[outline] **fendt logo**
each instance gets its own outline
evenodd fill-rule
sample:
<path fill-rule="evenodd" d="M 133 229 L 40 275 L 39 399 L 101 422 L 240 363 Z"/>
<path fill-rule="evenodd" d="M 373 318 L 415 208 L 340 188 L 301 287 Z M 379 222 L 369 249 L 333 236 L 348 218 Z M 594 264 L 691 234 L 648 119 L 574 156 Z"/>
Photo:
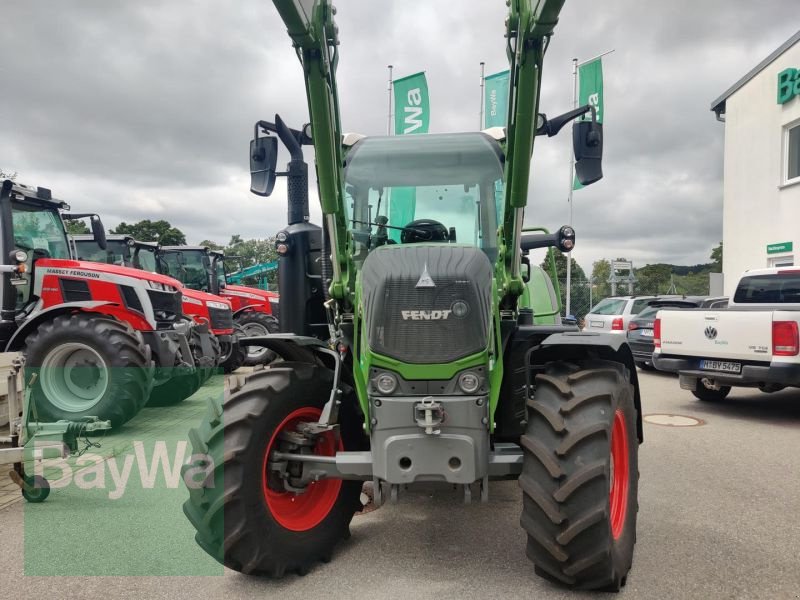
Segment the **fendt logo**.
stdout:
<path fill-rule="evenodd" d="M 417 310 L 402 310 L 401 313 L 404 320 L 444 320 L 448 319 L 452 311 L 450 310 L 435 310 L 431 311 Z"/>

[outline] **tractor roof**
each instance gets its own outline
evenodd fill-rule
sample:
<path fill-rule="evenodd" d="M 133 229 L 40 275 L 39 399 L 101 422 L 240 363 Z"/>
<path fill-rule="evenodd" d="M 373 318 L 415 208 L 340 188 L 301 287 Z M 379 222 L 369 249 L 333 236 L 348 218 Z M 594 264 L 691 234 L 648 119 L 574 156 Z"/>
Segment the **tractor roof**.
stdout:
<path fill-rule="evenodd" d="M 12 186 L 11 194 L 12 198 L 21 201 L 27 201 L 37 203 L 41 205 L 64 210 L 69 209 L 69 205 L 65 202 L 52 197 L 52 193 L 50 189 L 41 187 L 35 187 L 14 183 Z"/>

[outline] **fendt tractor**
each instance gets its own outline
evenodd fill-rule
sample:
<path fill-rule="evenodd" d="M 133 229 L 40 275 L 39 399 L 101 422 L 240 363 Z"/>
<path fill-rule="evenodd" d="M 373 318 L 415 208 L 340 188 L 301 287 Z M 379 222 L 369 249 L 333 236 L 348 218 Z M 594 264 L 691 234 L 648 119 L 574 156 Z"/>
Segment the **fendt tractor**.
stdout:
<path fill-rule="evenodd" d="M 205 325 L 211 332 L 211 344 L 214 350 L 213 355 L 217 364 L 227 373 L 233 372 L 244 363 L 244 354 L 238 343 L 240 332 L 233 323 L 231 303 L 228 299 L 190 288 L 182 285 L 183 314 L 191 317 L 201 326 Z M 106 236 L 106 248 L 101 248 L 91 234 L 77 234 L 71 236 L 75 257 L 80 260 L 118 264 L 164 275 L 170 275 L 164 256 L 165 252 L 157 242 L 144 242 L 122 234 L 111 234 Z"/>
<path fill-rule="evenodd" d="M 277 293 L 227 282 L 226 277 L 225 257 L 224 252 L 201 246 L 165 246 L 165 260 L 169 266 L 170 274 L 183 282 L 187 287 L 208 292 L 225 298 L 231 302 L 235 324 L 241 327 L 243 337 L 261 336 L 279 331 L 277 318 L 279 297 Z M 244 365 L 251 366 L 270 362 L 275 358 L 275 354 L 267 348 L 256 346 L 245 346 L 245 354 Z"/>
<path fill-rule="evenodd" d="M 15 271 L 2 274 L 2 316 L 0 320 L 0 342 L 6 351 L 24 351 L 27 371 L 33 372 L 31 396 L 37 421 L 74 420 L 90 416 L 110 421 L 115 428 L 129 420 L 153 397 L 154 402 L 169 403 L 180 401 L 198 378 L 197 350 L 192 347 L 195 325 L 182 315 L 180 283 L 172 278 L 125 267 L 72 260 L 61 212 L 69 205 L 53 198 L 49 189 L 24 186 L 5 180 L 0 191 L 0 222 L 2 226 L 2 250 L 5 264 L 17 266 Z M 98 216 L 89 214 L 63 214 L 63 219 L 91 218 L 92 231 L 99 245 L 105 245 L 105 232 Z"/>
<path fill-rule="evenodd" d="M 542 63 L 564 0 L 509 0 L 507 27 L 510 108 L 507 127 L 478 132 L 372 137 L 341 133 L 336 77 L 340 45 L 330 0 L 273 0 L 302 63 L 311 123 L 297 131 L 279 119 L 258 122 L 250 149 L 253 192 L 268 196 L 275 182 L 278 138 L 288 150 L 289 224 L 276 238 L 284 247 L 279 266 L 282 332 L 247 342 L 267 346 L 283 359 L 250 374 L 231 377 L 224 404 L 212 401 L 206 420 L 192 435 L 197 461 L 184 468 L 185 477 L 208 469 L 202 486 L 192 485 L 183 510 L 197 530 L 196 540 L 210 554 L 233 570 L 278 577 L 287 572 L 306 573 L 316 561 L 328 561 L 361 504 L 362 483 L 371 481 L 377 506 L 422 482 L 458 486 L 467 502 L 475 491 L 487 502 L 492 480 L 517 478 L 522 491 L 521 525 L 527 534 L 527 554 L 540 576 L 577 588 L 615 590 L 624 585 L 632 563 L 638 505 L 638 446 L 642 439 L 639 387 L 630 348 L 614 336 L 582 332 L 566 323 L 539 324 L 526 300 L 521 254 L 533 247 L 557 246 L 564 252 L 574 247 L 574 231 L 567 226 L 554 233 L 522 233 L 535 136 L 556 134 L 566 123 L 572 123 L 577 178 L 585 185 L 601 179 L 602 129 L 589 105 L 551 119 L 537 112 Z M 308 223 L 307 171 L 301 148 L 313 143 L 323 228 Z M 323 300 L 315 304 L 312 290 L 322 287 Z M 328 316 L 320 329 L 314 309 Z"/>

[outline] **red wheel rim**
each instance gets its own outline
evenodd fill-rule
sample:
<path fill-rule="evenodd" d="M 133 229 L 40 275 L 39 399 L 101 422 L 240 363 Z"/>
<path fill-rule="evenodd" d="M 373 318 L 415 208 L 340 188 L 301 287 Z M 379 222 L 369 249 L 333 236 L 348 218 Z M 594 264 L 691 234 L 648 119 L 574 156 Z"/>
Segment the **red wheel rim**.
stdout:
<path fill-rule="evenodd" d="M 268 460 L 280 432 L 286 430 L 294 430 L 300 422 L 316 422 L 322 411 L 316 408 L 304 407 L 291 412 L 275 430 L 268 444 L 264 457 L 262 469 L 262 486 L 266 504 L 273 518 L 286 529 L 294 531 L 306 531 L 319 525 L 331 511 L 338 497 L 342 483 L 341 479 L 328 479 L 310 483 L 306 491 L 301 494 L 274 491 L 268 487 Z M 343 450 L 341 439 L 337 446 L 333 433 L 329 432 L 319 436 L 314 452 L 319 455 L 334 456 L 337 450 Z"/>
<path fill-rule="evenodd" d="M 614 540 L 619 538 L 624 528 L 627 509 L 629 485 L 629 462 L 628 435 L 624 413 L 619 409 L 615 413 L 611 437 L 611 485 L 609 495 L 611 529 Z"/>

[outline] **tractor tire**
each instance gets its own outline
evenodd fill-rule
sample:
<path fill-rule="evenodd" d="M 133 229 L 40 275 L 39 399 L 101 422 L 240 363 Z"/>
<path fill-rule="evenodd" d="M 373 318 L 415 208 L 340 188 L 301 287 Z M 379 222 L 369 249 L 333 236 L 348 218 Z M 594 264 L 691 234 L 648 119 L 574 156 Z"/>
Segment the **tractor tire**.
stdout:
<path fill-rule="evenodd" d="M 110 420 L 112 427 L 119 427 L 138 413 L 147 401 L 153 375 L 150 349 L 145 345 L 142 335 L 124 323 L 98 314 L 77 313 L 69 315 L 61 315 L 43 323 L 26 338 L 26 377 L 30 380 L 32 371 L 37 375 L 30 394 L 39 421 L 80 420 L 88 416 L 96 416 L 101 420 Z"/>
<path fill-rule="evenodd" d="M 147 403 L 147 407 L 160 407 L 176 405 L 190 397 L 202 386 L 202 375 L 200 370 L 187 373 L 185 369 L 180 367 L 175 367 L 176 371 L 180 370 L 181 374 L 176 375 L 160 385 L 154 387 Z"/>
<path fill-rule="evenodd" d="M 202 369 L 184 366 L 175 366 L 170 368 L 162 368 L 162 373 L 166 373 L 170 376 L 165 380 L 163 380 L 153 387 L 147 403 L 147 407 L 160 407 L 176 405 L 193 395 L 201 386 L 203 382 Z M 176 363 L 183 365 L 183 354 L 179 347 L 176 352 Z"/>
<path fill-rule="evenodd" d="M 291 571 L 303 575 L 318 561 L 329 562 L 337 542 L 349 537 L 349 525 L 355 512 L 362 509 L 360 498 L 362 482 L 330 479 L 310 484 L 305 492 L 297 495 L 275 488 L 276 483 L 267 476 L 266 463 L 280 432 L 295 429 L 298 422 L 316 420 L 329 396 L 333 376 L 329 369 L 308 363 L 281 362 L 246 376 L 238 375 L 227 379 L 224 408 L 219 398 L 212 399 L 204 422 L 190 433 L 194 455 L 205 457 L 184 466 L 182 472 L 190 494 L 183 511 L 197 531 L 195 540 L 206 552 L 228 568 L 248 574 L 258 574 L 278 578 Z M 348 401 L 341 405 L 339 449 L 363 449 L 362 420 Z M 317 452 L 333 455 L 338 448 L 332 432 L 321 436 Z"/>
<path fill-rule="evenodd" d="M 221 364 L 224 374 L 229 374 L 234 372 L 242 366 L 243 366 L 246 356 L 246 351 L 245 347 L 239 345 L 239 338 L 245 337 L 244 331 L 240 326 L 236 325 L 228 355 Z"/>
<path fill-rule="evenodd" d="M 537 375 L 534 396 L 528 402 L 528 426 L 520 441 L 523 452 L 523 471 L 518 481 L 524 493 L 521 523 L 528 536 L 527 555 L 534 563 L 536 574 L 572 588 L 611 591 L 618 591 L 625 583 L 632 564 L 638 503 L 638 458 L 637 415 L 627 369 L 619 363 L 598 360 L 575 363 L 551 362 L 543 374 Z"/>
<path fill-rule="evenodd" d="M 261 312 L 251 310 L 240 314 L 235 321 L 243 330 L 243 337 L 249 337 L 262 336 L 279 332 L 279 325 L 276 318 Z M 274 361 L 277 356 L 274 352 L 264 347 L 254 346 L 249 347 L 245 346 L 245 353 L 244 366 L 254 366 L 260 364 L 268 364 Z"/>
<path fill-rule="evenodd" d="M 720 386 L 720 390 L 709 389 L 701 381 L 697 381 L 696 389 L 691 393 L 699 400 L 709 402 L 715 402 L 724 400 L 727 397 L 731 390 L 731 386 Z"/>

